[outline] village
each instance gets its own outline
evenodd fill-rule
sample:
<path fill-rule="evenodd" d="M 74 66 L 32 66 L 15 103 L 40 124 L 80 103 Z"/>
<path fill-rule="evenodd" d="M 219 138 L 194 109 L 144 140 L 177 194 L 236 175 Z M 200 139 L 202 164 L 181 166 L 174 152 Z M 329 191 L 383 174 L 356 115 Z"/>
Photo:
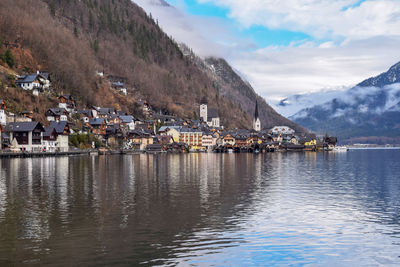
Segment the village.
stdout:
<path fill-rule="evenodd" d="M 113 107 L 90 106 L 79 110 L 73 95 L 63 94 L 58 96 L 58 106 L 48 109 L 45 114 L 47 122 L 43 123 L 34 120 L 33 111 L 24 111 L 17 114 L 7 111 L 7 102 L 0 99 L 0 131 L 1 155 L 36 154 L 36 155 L 77 153 L 90 151 L 100 153 L 132 153 L 145 152 L 149 153 L 172 152 L 241 152 L 260 153 L 280 151 L 314 151 L 331 150 L 336 146 L 337 138 L 327 136 L 320 136 L 310 133 L 300 135 L 288 126 L 277 126 L 267 129 L 261 126 L 257 102 L 255 106 L 252 129 L 224 129 L 217 109 L 209 108 L 206 97 L 199 102 L 199 120 L 185 119 L 153 110 L 149 103 L 144 100 L 139 100 L 138 104 L 145 118 L 139 118 Z M 16 85 L 22 90 L 30 91 L 35 97 L 51 87 L 50 73 L 37 71 L 36 73 L 28 74 L 16 77 Z M 114 80 L 111 84 L 113 90 L 117 90 L 123 95 L 128 94 L 123 80 Z M 96 74 L 102 78 L 105 74 L 100 71 Z"/>

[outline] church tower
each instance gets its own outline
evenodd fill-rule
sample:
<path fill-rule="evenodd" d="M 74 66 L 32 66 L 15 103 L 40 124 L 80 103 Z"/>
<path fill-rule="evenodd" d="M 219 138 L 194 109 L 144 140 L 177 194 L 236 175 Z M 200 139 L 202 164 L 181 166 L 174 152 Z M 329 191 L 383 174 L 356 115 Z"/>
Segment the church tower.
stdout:
<path fill-rule="evenodd" d="M 253 122 L 253 129 L 258 132 L 259 131 L 261 130 L 261 123 L 259 118 L 258 107 L 258 103 L 256 100 L 256 105 L 255 110 Z"/>
<path fill-rule="evenodd" d="M 208 104 L 206 99 L 205 97 L 201 100 L 200 107 L 200 118 L 205 122 L 207 122 L 208 116 L 207 104 Z"/>

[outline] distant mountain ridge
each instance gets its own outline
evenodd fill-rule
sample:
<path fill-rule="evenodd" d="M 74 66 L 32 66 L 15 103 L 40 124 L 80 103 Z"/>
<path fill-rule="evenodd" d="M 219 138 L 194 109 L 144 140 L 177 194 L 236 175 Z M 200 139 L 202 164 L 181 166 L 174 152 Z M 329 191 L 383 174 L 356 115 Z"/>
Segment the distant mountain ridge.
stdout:
<path fill-rule="evenodd" d="M 386 144 L 387 143 L 396 143 L 400 144 L 400 62 L 391 67 L 388 71 L 374 77 L 364 80 L 356 86 L 346 91 L 339 96 L 322 104 L 301 110 L 289 118 L 313 131 L 321 133 L 329 132 L 338 136 L 343 143 L 353 143 L 358 142 Z"/>
<path fill-rule="evenodd" d="M 379 87 L 383 87 L 383 86 L 391 84 L 400 82 L 400 62 L 391 67 L 388 71 L 381 74 L 375 77 L 371 77 L 371 78 L 365 80 L 357 85 L 357 86 L 362 87 L 373 87 L 371 86 Z"/>

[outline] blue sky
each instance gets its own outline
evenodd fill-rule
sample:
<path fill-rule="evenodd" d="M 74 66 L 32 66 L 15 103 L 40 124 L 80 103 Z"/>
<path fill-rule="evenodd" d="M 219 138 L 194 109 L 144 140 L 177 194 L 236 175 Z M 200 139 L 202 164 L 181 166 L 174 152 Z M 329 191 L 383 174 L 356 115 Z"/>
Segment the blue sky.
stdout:
<path fill-rule="evenodd" d="M 330 90 L 342 90 L 358 83 L 367 78 L 380 74 L 400 60 L 400 0 L 392 0 L 248 0 L 244 1 L 232 0 L 166 0 L 172 7 L 157 4 L 157 0 L 133 0 L 158 19 L 162 29 L 179 42 L 185 43 L 199 55 L 204 57 L 211 56 L 223 57 L 253 86 L 255 90 L 271 104 L 277 103 L 280 99 L 296 94 L 318 92 Z"/>
<path fill-rule="evenodd" d="M 218 18 L 224 20 L 231 28 L 238 36 L 242 36 L 244 38 L 250 39 L 260 48 L 268 46 L 287 46 L 291 44 L 300 44 L 309 41 L 315 41 L 322 42 L 327 40 L 316 40 L 306 33 L 300 32 L 296 32 L 283 29 L 271 29 L 261 25 L 252 25 L 249 27 L 244 27 L 241 25 L 234 19 L 229 16 L 230 11 L 228 8 L 219 6 L 212 3 L 201 3 L 195 0 L 187 0 L 181 1 L 171 0 L 167 0 L 168 3 L 173 6 L 180 6 L 187 13 L 195 16 L 210 17 Z"/>

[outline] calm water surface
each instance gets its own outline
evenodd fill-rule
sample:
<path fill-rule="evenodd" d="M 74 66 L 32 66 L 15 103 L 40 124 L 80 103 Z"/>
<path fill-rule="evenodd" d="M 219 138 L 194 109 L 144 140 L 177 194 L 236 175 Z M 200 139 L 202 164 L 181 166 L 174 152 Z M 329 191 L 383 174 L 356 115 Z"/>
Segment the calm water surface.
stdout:
<path fill-rule="evenodd" d="M 32 159 L 9 159 L 0 161 L 0 265 L 104 266 L 167 265 L 221 266 L 278 265 L 361 266 L 400 266 L 400 150 L 359 150 L 346 153 L 275 153 L 259 155 L 247 154 L 215 154 L 99 156 Z"/>

